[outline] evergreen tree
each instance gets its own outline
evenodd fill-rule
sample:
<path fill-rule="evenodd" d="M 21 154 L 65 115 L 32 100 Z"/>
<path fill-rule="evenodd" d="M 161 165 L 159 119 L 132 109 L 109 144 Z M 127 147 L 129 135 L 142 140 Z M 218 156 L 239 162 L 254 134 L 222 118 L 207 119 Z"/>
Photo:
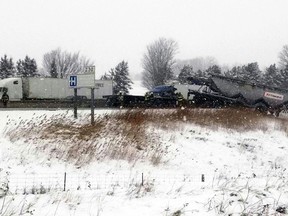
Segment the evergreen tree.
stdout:
<path fill-rule="evenodd" d="M 280 72 L 276 66 L 276 64 L 272 64 L 274 65 L 271 65 L 267 68 L 266 69 L 262 79 L 263 84 L 264 84 L 268 86 L 273 86 L 280 87 L 282 82 Z"/>
<path fill-rule="evenodd" d="M 8 59 L 6 54 L 5 56 L 4 54 L 4 57 L 1 57 L 0 64 L 0 79 L 9 78 L 9 77 L 13 77 L 15 73 L 15 68 L 12 58 Z"/>
<path fill-rule="evenodd" d="M 27 72 L 27 73 L 30 77 L 34 77 L 38 75 L 37 66 L 35 59 L 32 59 L 27 56 L 26 56 L 24 60 L 24 65 L 25 65 L 24 67 Z"/>
<path fill-rule="evenodd" d="M 229 70 L 223 74 L 225 75 L 225 76 L 233 78 L 238 78 L 242 72 L 242 67 L 238 66 L 234 66 L 231 70 Z"/>
<path fill-rule="evenodd" d="M 217 65 L 212 65 L 214 66 L 210 66 L 206 71 L 207 74 L 221 74 L 221 68 Z"/>
<path fill-rule="evenodd" d="M 16 64 L 17 64 L 16 67 L 17 71 L 17 75 L 21 77 L 34 77 L 38 75 L 37 72 L 37 65 L 35 60 L 30 58 L 27 55 L 24 60 L 18 60 Z"/>
<path fill-rule="evenodd" d="M 196 77 L 205 77 L 206 75 L 205 71 L 201 71 L 200 69 L 198 70 L 197 71 L 195 74 Z"/>
<path fill-rule="evenodd" d="M 105 74 L 101 76 L 100 80 L 111 80 L 112 79 L 111 74 L 107 74 L 105 71 Z"/>
<path fill-rule="evenodd" d="M 182 84 L 186 84 L 187 82 L 187 78 L 192 76 L 193 72 L 193 67 L 188 65 L 184 65 L 180 72 L 180 74 L 178 76 L 178 81 Z"/>
<path fill-rule="evenodd" d="M 235 66 L 230 70 L 224 73 L 225 75 L 226 76 L 230 77 L 237 78 L 244 80 L 255 82 L 260 82 L 261 75 L 261 71 L 260 70 L 257 62 L 253 62 L 255 63 L 250 63 L 246 65 L 240 66 Z"/>
<path fill-rule="evenodd" d="M 260 70 L 257 62 L 253 62 L 255 63 L 250 63 L 242 67 L 242 70 L 239 76 L 237 76 L 241 79 L 247 80 L 255 82 L 259 82 L 260 80 L 261 75 L 261 71 Z"/>
<path fill-rule="evenodd" d="M 288 65 L 286 65 L 286 67 L 284 69 L 280 70 L 280 76 L 281 82 L 280 87 L 283 88 L 288 89 Z"/>
<path fill-rule="evenodd" d="M 16 63 L 16 72 L 17 76 L 18 76 L 22 77 L 25 73 L 24 66 L 22 60 L 19 59 Z"/>
<path fill-rule="evenodd" d="M 114 94 L 118 94 L 120 91 L 126 94 L 129 94 L 129 89 L 133 88 L 131 86 L 133 83 L 129 77 L 129 74 L 128 63 L 124 61 L 122 61 L 114 68 L 116 69 L 111 69 L 109 73 L 113 79 L 113 92 Z"/>
<path fill-rule="evenodd" d="M 58 76 L 57 68 L 56 61 L 54 58 L 51 62 L 49 74 L 50 74 L 52 78 L 57 78 Z"/>

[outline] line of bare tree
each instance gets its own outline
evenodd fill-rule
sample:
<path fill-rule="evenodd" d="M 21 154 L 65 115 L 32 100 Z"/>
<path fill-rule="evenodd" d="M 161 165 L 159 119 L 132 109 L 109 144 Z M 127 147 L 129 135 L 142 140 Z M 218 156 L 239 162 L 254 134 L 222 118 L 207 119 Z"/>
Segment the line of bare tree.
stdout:
<path fill-rule="evenodd" d="M 93 62 L 89 59 L 84 56 L 80 56 L 80 52 L 72 53 L 66 51 L 62 51 L 60 47 L 57 49 L 53 50 L 45 54 L 44 53 L 42 65 L 43 65 L 44 72 L 48 73 L 51 77 L 56 78 L 65 78 L 70 74 L 79 74 L 84 73 L 84 69 L 88 66 L 93 65 Z"/>

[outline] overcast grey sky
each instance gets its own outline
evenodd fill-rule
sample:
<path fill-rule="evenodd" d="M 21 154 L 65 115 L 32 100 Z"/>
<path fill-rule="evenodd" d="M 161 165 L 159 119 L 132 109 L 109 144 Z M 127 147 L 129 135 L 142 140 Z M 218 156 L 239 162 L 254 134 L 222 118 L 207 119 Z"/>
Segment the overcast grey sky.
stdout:
<path fill-rule="evenodd" d="M 176 59 L 189 59 L 201 56 L 214 56 L 220 64 L 243 64 L 257 61 L 262 68 L 278 61 L 278 54 L 284 44 L 288 44 L 288 0 L 142 0 L 0 0 L 0 57 L 6 54 L 16 62 L 19 58 L 23 59 L 27 55 L 36 59 L 38 67 L 42 67 L 42 58 L 44 53 L 59 47 L 70 52 L 78 51 L 95 62 L 97 74 L 102 74 L 123 60 L 128 61 L 131 75 L 142 71 L 141 60 L 147 45 L 161 37 L 175 40 L 180 47 Z"/>

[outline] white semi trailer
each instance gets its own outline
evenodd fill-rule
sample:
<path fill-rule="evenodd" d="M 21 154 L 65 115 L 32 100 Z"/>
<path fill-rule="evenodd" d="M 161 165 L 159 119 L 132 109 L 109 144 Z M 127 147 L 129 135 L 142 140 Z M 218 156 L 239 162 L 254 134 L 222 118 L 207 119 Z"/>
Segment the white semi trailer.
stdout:
<path fill-rule="evenodd" d="M 0 80 L 0 100 L 4 92 L 6 91 L 9 97 L 9 101 L 16 101 L 36 99 L 64 99 L 69 96 L 74 96 L 74 89 L 69 88 L 69 83 L 68 79 L 48 78 L 28 77 L 30 78 L 8 78 Z M 113 91 L 112 90 L 112 80 L 95 80 L 95 85 L 94 98 L 99 99 L 106 95 L 111 95 Z M 89 99 L 91 99 L 91 90 L 87 88 L 78 89 L 77 95 L 85 96 Z"/>

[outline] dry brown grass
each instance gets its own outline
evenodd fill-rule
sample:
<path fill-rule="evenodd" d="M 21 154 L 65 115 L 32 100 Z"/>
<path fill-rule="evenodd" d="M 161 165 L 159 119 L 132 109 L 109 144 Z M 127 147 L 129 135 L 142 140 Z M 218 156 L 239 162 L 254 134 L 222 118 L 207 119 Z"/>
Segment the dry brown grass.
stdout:
<path fill-rule="evenodd" d="M 261 130 L 266 131 L 268 128 L 267 121 L 277 121 L 279 127 L 276 129 L 285 131 L 287 123 L 287 120 L 278 119 L 271 115 L 268 115 L 257 112 L 250 109 L 244 109 L 228 108 L 226 109 L 174 109 L 152 110 L 131 110 L 125 113 L 115 115 L 114 118 L 131 125 L 136 126 L 140 124 L 152 125 L 156 127 L 165 128 L 173 130 L 177 129 L 178 123 L 180 122 L 184 122 L 210 128 L 211 129 L 217 129 L 221 128 L 242 131 Z"/>
<path fill-rule="evenodd" d="M 272 116 L 265 115 L 246 109 L 221 109 L 217 110 L 203 109 L 174 109 L 152 110 L 139 109 L 135 110 L 128 110 L 96 117 L 94 126 L 89 124 L 89 115 L 82 120 L 87 123 L 81 124 L 77 123 L 65 114 L 56 115 L 51 118 L 44 116 L 36 117 L 28 121 L 21 121 L 15 125 L 7 128 L 6 135 L 13 141 L 24 138 L 25 143 L 34 145 L 38 151 L 44 151 L 51 157 L 55 157 L 67 161 L 71 161 L 78 166 L 88 163 L 95 160 L 114 159 L 118 160 L 122 159 L 130 162 L 134 162 L 142 159 L 149 160 L 155 165 L 160 164 L 166 152 L 166 147 L 159 139 L 158 135 L 147 128 L 160 128 L 164 130 L 178 130 L 182 122 L 207 127 L 216 130 L 220 128 L 229 129 L 240 131 L 261 130 L 266 131 L 269 126 L 266 121 L 278 121 L 277 130 L 287 131 L 287 120 L 276 119 Z"/>

